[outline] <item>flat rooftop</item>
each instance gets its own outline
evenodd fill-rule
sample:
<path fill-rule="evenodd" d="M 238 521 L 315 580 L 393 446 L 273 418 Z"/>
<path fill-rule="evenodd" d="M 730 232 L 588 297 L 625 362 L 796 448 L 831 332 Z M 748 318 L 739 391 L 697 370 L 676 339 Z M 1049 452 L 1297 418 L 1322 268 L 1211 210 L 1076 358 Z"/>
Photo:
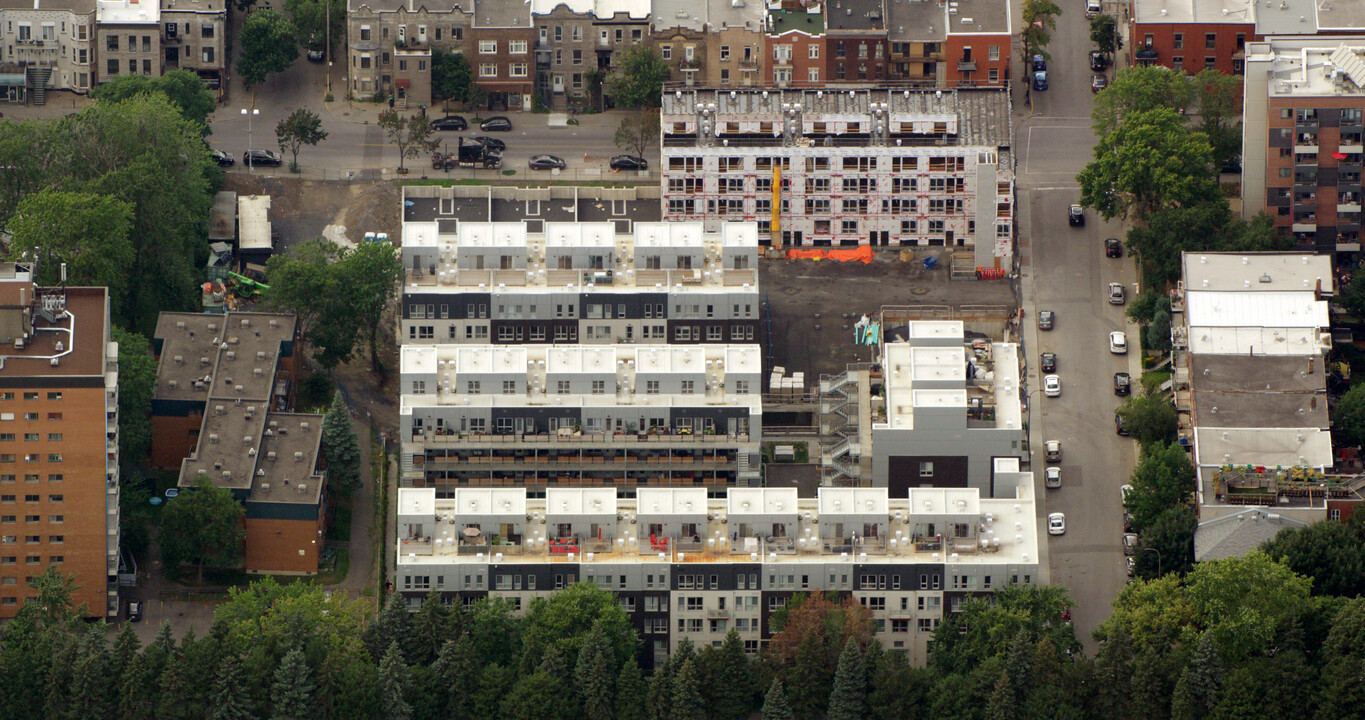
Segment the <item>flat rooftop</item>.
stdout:
<path fill-rule="evenodd" d="M 266 405 L 274 393 L 275 375 L 282 344 L 293 341 L 295 330 L 294 315 L 232 311 L 223 315 L 190 313 L 160 313 L 154 337 L 160 356 L 153 398 L 161 400 L 189 400 L 202 402 L 211 398 L 234 402 L 240 399 Z"/>
<path fill-rule="evenodd" d="M 1259 392 L 1205 391 L 1194 390 L 1194 415 L 1197 421 L 1217 425 L 1235 425 L 1248 428 L 1328 428 L 1327 394 Z"/>
<path fill-rule="evenodd" d="M 461 197 L 445 199 L 409 195 L 405 199 L 404 222 L 425 221 L 438 221 L 444 225 L 449 221 L 472 222 L 529 222 L 533 228 L 548 222 L 612 222 L 617 224 L 618 232 L 630 232 L 635 222 L 658 222 L 663 216 L 657 195 L 628 200 L 606 201 L 594 198 L 566 199 L 529 199 Z"/>
<path fill-rule="evenodd" d="M 473 0 L 474 16 L 473 26 L 477 28 L 519 28 L 530 29 L 532 25 L 530 18 L 529 3 L 504 0 Z"/>
<path fill-rule="evenodd" d="M 914 430 L 916 408 L 956 408 L 975 422 L 989 423 L 996 428 L 1022 429 L 1022 405 L 1020 400 L 1018 345 L 966 340 L 961 322 L 919 321 L 909 323 L 905 329 L 907 340 L 884 342 L 881 357 L 886 395 L 886 422 L 885 429 Z M 943 345 L 942 340 L 954 338 L 961 344 Z M 991 420 L 976 420 L 975 414 L 988 418 L 987 411 Z"/>
<path fill-rule="evenodd" d="M 1326 391 L 1326 376 L 1321 358 L 1288 356 L 1236 356 L 1201 354 L 1190 354 L 1189 359 L 1192 386 L 1198 391 L 1223 392 L 1316 394 Z"/>
<path fill-rule="evenodd" d="M 68 11 L 81 14 L 86 14 L 96 11 L 96 0 L 0 0 L 0 9 L 9 10 L 30 10 L 38 12 L 47 11 Z"/>
<path fill-rule="evenodd" d="M 1262 253 L 1195 253 L 1187 252 L 1182 254 L 1182 270 L 1183 286 L 1187 291 L 1234 292 L 1314 291 L 1317 287 L 1327 294 L 1333 293 L 1333 274 L 1331 256 L 1297 253 L 1266 252 Z"/>
<path fill-rule="evenodd" d="M 532 15 L 543 15 L 551 13 L 559 6 L 563 6 L 573 13 L 583 15 L 589 15 L 599 20 L 612 20 L 618 15 L 624 15 L 630 19 L 644 20 L 649 18 L 651 10 L 650 0 L 529 0 Z"/>
<path fill-rule="evenodd" d="M 1255 0 L 1133 0 L 1133 20 L 1137 23 L 1167 23 L 1171 24 L 1216 23 L 1230 24 L 1241 22 L 1250 24 L 1254 22 Z"/>
<path fill-rule="evenodd" d="M 706 0 L 699 2 L 692 0 L 653 0 L 650 9 L 651 25 L 657 31 L 664 31 L 674 28 L 681 28 L 697 32 L 707 29 L 712 33 L 729 28 L 744 28 L 756 32 L 762 31 L 765 9 L 763 2 L 744 2 L 738 6 L 731 0 Z"/>
<path fill-rule="evenodd" d="M 429 13 L 455 12 L 469 14 L 473 5 L 472 0 L 347 0 L 347 10 L 349 14 L 362 12 L 367 9 L 376 12 L 388 12 L 409 11 L 413 7 L 423 8 Z"/>
<path fill-rule="evenodd" d="M 888 14 L 887 28 L 889 39 L 894 42 L 944 42 L 948 35 L 971 34 L 1011 34 L 1011 18 L 1008 0 L 957 0 L 955 13 L 950 13 L 947 4 L 917 0 L 884 0 Z"/>
<path fill-rule="evenodd" d="M 1249 69 L 1269 63 L 1266 92 L 1269 97 L 1365 97 L 1365 36 L 1343 37 L 1320 36 L 1309 38 L 1275 38 L 1262 42 L 1247 43 L 1247 64 Z M 1365 7 L 1358 11 L 1365 16 Z"/>
<path fill-rule="evenodd" d="M 1226 465 L 1245 466 L 1286 467 L 1303 466 L 1321 469 L 1332 467 L 1333 462 L 1330 433 L 1315 428 L 1195 427 L 1195 455 L 1198 466 L 1215 467 Z"/>
<path fill-rule="evenodd" d="M 16 349 L 11 341 L 0 348 L 0 385 L 24 378 L 102 377 L 105 373 L 106 343 L 109 337 L 107 291 L 104 287 L 74 287 L 63 290 L 36 288 L 26 279 L 0 279 L 0 314 L 7 333 L 24 325 L 20 318 L 26 308 L 30 308 L 31 326 L 27 326 L 28 336 L 21 349 Z M 36 310 L 45 303 L 54 309 L 51 321 Z M 14 264 L 3 264 L 11 269 Z"/>
<path fill-rule="evenodd" d="M 160 23 L 160 6 L 158 2 L 139 3 L 134 0 L 96 0 L 97 24 L 142 25 Z"/>
<path fill-rule="evenodd" d="M 826 32 L 824 12 L 819 4 L 805 9 L 774 9 L 769 11 L 768 18 L 769 35 L 780 36 L 790 32 L 798 32 L 813 36 L 820 36 Z"/>
<path fill-rule="evenodd" d="M 197 447 L 193 455 L 183 461 L 178 486 L 192 487 L 202 473 L 217 487 L 229 489 L 245 495 L 248 503 L 280 503 L 316 505 L 320 501 L 323 477 L 318 466 L 323 415 L 284 413 L 271 413 L 261 406 L 246 404 L 213 407 L 206 413 Z"/>
<path fill-rule="evenodd" d="M 885 29 L 885 19 L 886 15 L 883 0 L 829 0 L 825 3 L 826 25 L 829 32 L 853 31 L 874 32 Z"/>

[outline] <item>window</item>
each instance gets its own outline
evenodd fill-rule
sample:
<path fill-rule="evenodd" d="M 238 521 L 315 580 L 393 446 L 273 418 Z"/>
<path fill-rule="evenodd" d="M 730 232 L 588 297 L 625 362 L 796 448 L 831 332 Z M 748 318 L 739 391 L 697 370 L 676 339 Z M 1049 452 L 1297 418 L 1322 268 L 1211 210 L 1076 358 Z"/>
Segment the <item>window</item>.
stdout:
<path fill-rule="evenodd" d="M 494 63 L 484 63 L 480 65 L 479 76 L 481 77 L 490 78 L 497 77 L 497 65 Z"/>
<path fill-rule="evenodd" d="M 109 51 L 119 51 L 119 36 L 111 34 L 106 37 L 106 49 Z M 24 28 L 21 24 L 21 34 Z"/>
<path fill-rule="evenodd" d="M 514 77 L 527 77 L 528 73 L 528 63 L 511 63 L 509 66 L 509 76 Z"/>
<path fill-rule="evenodd" d="M 993 45 L 989 47 L 988 54 L 989 60 L 994 61 L 998 61 L 1000 56 L 999 49 L 999 45 Z"/>
<path fill-rule="evenodd" d="M 367 25 L 362 25 L 360 29 L 360 41 L 371 41 L 371 27 Z"/>
<path fill-rule="evenodd" d="M 922 478 L 933 478 L 934 470 L 933 462 L 919 462 L 919 476 Z"/>
<path fill-rule="evenodd" d="M 63 439 L 63 433 L 48 433 L 47 438 L 49 442 L 61 442 Z"/>
<path fill-rule="evenodd" d="M 508 52 L 512 54 L 527 54 L 528 48 L 528 43 L 524 40 L 514 40 L 509 41 Z"/>
<path fill-rule="evenodd" d="M 591 386 L 592 394 L 599 395 L 605 393 L 605 381 L 601 380 L 593 380 Z"/>
<path fill-rule="evenodd" d="M 571 56 L 572 64 L 577 65 L 582 64 L 583 52 L 581 49 L 574 49 Z"/>
<path fill-rule="evenodd" d="M 1183 49 L 1183 33 L 1173 33 L 1173 49 L 1178 50 Z"/>
<path fill-rule="evenodd" d="M 49 515 L 49 523 L 56 524 L 60 524 L 64 523 L 64 515 Z"/>
<path fill-rule="evenodd" d="M 656 380 L 646 380 L 646 394 L 657 395 L 660 391 L 660 381 Z"/>
<path fill-rule="evenodd" d="M 497 41 L 493 40 L 481 40 L 479 43 L 479 54 L 497 54 Z"/>
<path fill-rule="evenodd" d="M 680 384 L 680 390 L 682 394 L 694 394 L 695 390 L 695 381 L 691 380 L 682 380 Z"/>
<path fill-rule="evenodd" d="M 107 75 L 118 75 L 118 61 L 115 59 L 108 59 L 107 62 Z"/>
<path fill-rule="evenodd" d="M 819 83 L 819 69 L 813 67 L 808 69 L 808 82 L 813 83 Z"/>
<path fill-rule="evenodd" d="M 506 395 L 515 394 L 516 390 L 516 380 L 504 380 L 502 386 L 502 394 Z"/>
<path fill-rule="evenodd" d="M 1215 69 L 1215 63 L 1216 59 L 1212 56 L 1206 56 L 1204 59 L 1204 69 Z"/>
<path fill-rule="evenodd" d="M 1205 33 L 1205 50 L 1211 50 L 1215 49 L 1216 45 L 1216 33 Z"/>
<path fill-rule="evenodd" d="M 727 45 L 722 45 L 720 48 L 720 62 L 728 62 L 730 59 L 730 47 Z"/>
<path fill-rule="evenodd" d="M 809 44 L 808 47 L 808 59 L 819 59 L 819 45 L 815 44 Z"/>

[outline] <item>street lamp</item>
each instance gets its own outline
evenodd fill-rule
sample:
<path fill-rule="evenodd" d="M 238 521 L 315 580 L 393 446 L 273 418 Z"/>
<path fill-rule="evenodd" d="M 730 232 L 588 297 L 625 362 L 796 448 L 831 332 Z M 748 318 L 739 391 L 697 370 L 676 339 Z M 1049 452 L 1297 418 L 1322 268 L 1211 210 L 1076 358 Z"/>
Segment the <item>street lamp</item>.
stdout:
<path fill-rule="evenodd" d="M 246 154 L 247 164 L 249 172 L 253 172 L 252 139 L 252 121 L 255 116 L 259 115 L 259 109 L 252 108 L 251 110 L 245 109 L 241 109 L 241 114 L 247 117 L 248 121 L 248 149 Z"/>
<path fill-rule="evenodd" d="M 1142 552 L 1152 552 L 1156 554 L 1158 559 L 1158 573 L 1157 578 L 1162 576 L 1161 567 L 1162 560 L 1160 552 L 1154 548 L 1146 547 L 1142 548 Z"/>

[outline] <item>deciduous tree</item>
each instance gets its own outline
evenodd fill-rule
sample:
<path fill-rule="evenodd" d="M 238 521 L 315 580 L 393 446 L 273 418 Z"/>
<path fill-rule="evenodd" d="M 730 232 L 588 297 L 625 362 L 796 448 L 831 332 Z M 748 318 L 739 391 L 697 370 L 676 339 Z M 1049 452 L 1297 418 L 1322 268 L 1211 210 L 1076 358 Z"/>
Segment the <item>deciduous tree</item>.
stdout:
<path fill-rule="evenodd" d="M 434 49 L 432 60 L 432 89 L 435 96 L 446 101 L 467 102 L 472 101 L 475 87 L 472 70 L 468 61 L 463 54 Z"/>
<path fill-rule="evenodd" d="M 671 71 L 669 66 L 652 46 L 637 43 L 623 54 L 616 69 L 606 80 L 607 89 L 616 106 L 622 108 L 658 108 L 661 103 L 662 85 L 669 77 Z"/>
<path fill-rule="evenodd" d="M 238 72 L 248 89 L 263 82 L 270 75 L 287 69 L 298 57 L 297 31 L 292 20 L 268 8 L 251 13 L 243 22 L 238 33 L 239 52 L 236 66 Z"/>
<path fill-rule="evenodd" d="M 282 151 L 291 152 L 291 169 L 298 171 L 297 154 L 303 145 L 315 146 L 328 137 L 328 132 L 322 129 L 320 116 L 308 108 L 297 108 L 287 117 L 280 120 L 276 127 L 276 136 Z"/>
<path fill-rule="evenodd" d="M 377 123 L 385 132 L 390 142 L 398 149 L 400 155 L 399 174 L 406 173 L 404 160 L 416 158 L 424 152 L 430 152 L 439 146 L 439 140 L 432 137 L 433 130 L 428 120 L 420 115 L 403 116 L 393 110 L 387 110 L 380 113 Z"/>
<path fill-rule="evenodd" d="M 202 474 L 193 488 L 182 489 L 178 496 L 166 504 L 161 516 L 159 539 L 166 568 L 178 569 L 181 564 L 191 563 L 196 566 L 199 583 L 203 581 L 203 572 L 206 567 L 222 568 L 234 566 L 242 560 L 244 533 L 242 523 L 245 510 L 229 490 L 216 487 Z"/>
<path fill-rule="evenodd" d="M 346 37 L 347 6 L 344 0 L 286 0 L 284 8 L 289 14 L 295 27 L 295 35 L 300 47 L 306 50 L 314 43 L 320 46 L 325 44 L 329 38 L 333 47 L 325 47 L 327 59 L 332 57 L 334 47 Z M 328 26 L 330 17 L 330 35 Z"/>
<path fill-rule="evenodd" d="M 119 432 L 120 460 L 124 463 L 140 463 L 148 454 L 152 437 L 152 430 L 150 420 L 151 400 L 156 380 L 156 364 L 151 355 L 149 342 L 142 335 L 115 327 L 111 330 L 113 340 L 119 344 L 118 360 L 119 398 Z"/>
<path fill-rule="evenodd" d="M 1178 113 L 1194 104 L 1195 90 L 1188 75 L 1157 65 L 1120 69 L 1111 83 L 1102 93 L 1097 95 L 1091 114 L 1093 129 L 1097 137 L 1104 137 L 1137 114 L 1160 109 L 1168 109 Z"/>
<path fill-rule="evenodd" d="M 1219 648 L 1220 660 L 1228 664 L 1242 661 L 1250 655 L 1272 646 L 1280 633 L 1291 625 L 1308 606 L 1310 580 L 1297 574 L 1260 551 L 1253 551 L 1245 556 L 1202 562 L 1186 577 L 1187 594 L 1194 609 L 1196 621 L 1208 631 Z M 1246 602 L 1254 597 L 1256 602 Z"/>
<path fill-rule="evenodd" d="M 1184 574 L 1193 566 L 1193 538 L 1198 525 L 1198 519 L 1188 505 L 1178 504 L 1167 508 L 1157 515 L 1139 534 L 1139 549 L 1136 561 L 1136 574 L 1145 579 L 1151 579 L 1166 573 Z"/>
<path fill-rule="evenodd" d="M 1322 520 L 1302 528 L 1287 528 L 1280 530 L 1274 538 L 1263 545 L 1262 549 L 1273 559 L 1283 564 L 1296 573 L 1313 578 L 1312 591 L 1314 595 L 1357 597 L 1365 595 L 1365 519 L 1360 515 L 1353 515 L 1350 521 Z"/>
<path fill-rule="evenodd" d="M 1090 39 L 1098 51 L 1110 57 L 1123 47 L 1122 37 L 1119 32 L 1117 20 L 1113 15 L 1105 14 L 1099 14 L 1091 19 L 1089 24 L 1090 30 Z"/>
<path fill-rule="evenodd" d="M 1178 419 L 1173 403 L 1162 395 L 1132 397 L 1117 410 L 1126 431 L 1145 448 L 1175 441 L 1178 429 Z"/>
<path fill-rule="evenodd" d="M 1195 488 L 1195 472 L 1184 449 L 1178 443 L 1157 441 L 1147 446 L 1131 477 L 1130 484 L 1132 488 L 1124 505 L 1133 516 L 1133 527 L 1140 533 L 1153 524 L 1157 517 L 1169 508 L 1188 502 Z"/>
<path fill-rule="evenodd" d="M 158 78 L 139 74 L 118 74 L 91 89 L 89 94 L 91 98 L 101 102 L 116 103 L 146 92 L 162 94 L 176 107 L 184 118 L 196 125 L 202 134 L 209 134 L 210 130 L 207 124 L 207 117 L 217 109 L 217 102 L 196 73 L 187 69 L 174 69 L 166 72 Z"/>
<path fill-rule="evenodd" d="M 22 200 L 6 228 L 10 233 L 8 260 L 15 261 L 32 258 L 37 261 L 37 283 L 52 287 L 61 282 L 64 264 L 67 284 L 77 286 L 108 286 L 113 317 L 120 323 L 127 322 L 123 307 L 127 299 L 128 280 L 136 256 L 130 234 L 133 226 L 134 208 L 132 203 L 112 196 L 47 189 Z"/>
<path fill-rule="evenodd" d="M 396 248 L 387 242 L 363 242 L 342 255 L 334 269 L 338 277 L 337 286 L 344 289 L 346 300 L 359 325 L 367 334 L 371 367 L 374 372 L 383 372 L 378 353 L 378 341 L 384 325 L 383 320 L 395 295 L 402 272 Z"/>
<path fill-rule="evenodd" d="M 646 150 L 660 141 L 660 116 L 658 111 L 653 109 L 641 109 L 624 116 L 618 126 L 614 136 L 614 144 L 624 151 L 632 151 L 636 156 L 644 157 Z"/>
<path fill-rule="evenodd" d="M 1076 176 L 1082 187 L 1081 203 L 1098 211 L 1106 219 L 1133 214 L 1141 220 L 1164 208 L 1187 206 L 1221 197 L 1212 166 L 1212 149 L 1203 133 L 1189 130 L 1181 116 L 1168 107 L 1128 114 L 1121 125 L 1100 137 L 1093 150 L 1094 159 Z"/>
<path fill-rule="evenodd" d="M 1022 10 L 1022 17 L 1024 24 L 1022 35 L 1026 59 L 1034 55 L 1041 55 L 1045 58 L 1051 58 L 1046 48 L 1050 43 L 1050 33 L 1056 28 L 1056 17 L 1062 13 L 1061 7 L 1052 0 L 1025 0 Z"/>

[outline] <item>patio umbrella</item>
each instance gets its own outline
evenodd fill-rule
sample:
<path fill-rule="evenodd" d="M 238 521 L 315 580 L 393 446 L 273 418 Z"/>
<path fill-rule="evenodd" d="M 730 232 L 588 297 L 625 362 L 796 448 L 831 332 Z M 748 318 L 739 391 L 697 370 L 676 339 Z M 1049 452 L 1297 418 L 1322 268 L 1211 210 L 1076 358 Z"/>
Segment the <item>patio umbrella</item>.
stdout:
<path fill-rule="evenodd" d="M 463 530 L 463 534 L 467 537 L 475 537 L 481 534 L 481 529 L 472 527 L 468 527 Z"/>
<path fill-rule="evenodd" d="M 1347 154 L 1339 151 L 1332 152 L 1332 157 L 1339 160 L 1347 159 Z"/>

